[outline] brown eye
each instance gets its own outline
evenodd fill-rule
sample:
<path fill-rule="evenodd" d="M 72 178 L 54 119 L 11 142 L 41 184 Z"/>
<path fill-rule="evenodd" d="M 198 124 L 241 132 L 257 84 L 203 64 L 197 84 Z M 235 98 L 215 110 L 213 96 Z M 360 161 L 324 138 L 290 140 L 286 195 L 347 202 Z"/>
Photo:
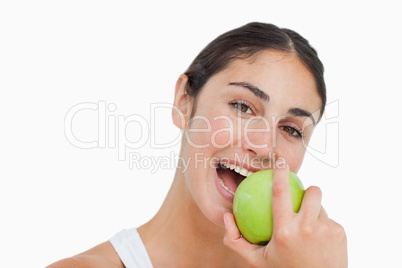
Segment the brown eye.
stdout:
<path fill-rule="evenodd" d="M 290 126 L 281 126 L 280 129 L 284 131 L 291 136 L 297 138 L 302 138 L 303 136 L 303 134 L 295 128 Z"/>
<path fill-rule="evenodd" d="M 246 104 L 241 102 L 235 102 L 231 104 L 234 106 L 232 107 L 234 107 L 238 110 L 243 113 L 249 114 L 253 114 L 253 112 L 250 107 Z"/>

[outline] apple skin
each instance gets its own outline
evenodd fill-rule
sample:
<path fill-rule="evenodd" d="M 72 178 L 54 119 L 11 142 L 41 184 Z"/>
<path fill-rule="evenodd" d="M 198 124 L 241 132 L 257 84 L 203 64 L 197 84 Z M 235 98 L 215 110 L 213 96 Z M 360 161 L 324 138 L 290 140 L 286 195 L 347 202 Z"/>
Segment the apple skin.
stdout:
<path fill-rule="evenodd" d="M 252 174 L 242 181 L 235 192 L 233 204 L 233 211 L 237 226 L 242 235 L 251 243 L 255 244 L 264 245 L 268 243 L 272 236 L 273 228 L 272 203 L 272 190 L 273 170 L 263 170 Z M 304 188 L 301 181 L 294 173 L 290 172 L 289 177 L 289 183 L 293 206 L 293 210 L 296 214 L 299 211 L 304 194 Z"/>

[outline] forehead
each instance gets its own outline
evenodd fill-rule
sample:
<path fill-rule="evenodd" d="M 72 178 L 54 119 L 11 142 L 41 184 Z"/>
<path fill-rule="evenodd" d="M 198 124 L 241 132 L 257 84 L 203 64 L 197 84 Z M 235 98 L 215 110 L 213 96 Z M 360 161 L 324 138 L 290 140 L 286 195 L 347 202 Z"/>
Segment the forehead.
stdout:
<path fill-rule="evenodd" d="M 271 97 L 271 101 L 276 102 L 288 103 L 289 106 L 301 107 L 305 108 L 309 107 L 310 112 L 313 113 L 320 109 L 321 105 L 321 100 L 318 94 L 314 76 L 296 54 L 270 50 L 266 50 L 255 55 L 247 59 L 238 59 L 229 64 L 224 70 L 211 77 L 206 86 L 213 85 L 213 88 L 226 86 L 229 82 L 249 82 L 265 92 Z"/>

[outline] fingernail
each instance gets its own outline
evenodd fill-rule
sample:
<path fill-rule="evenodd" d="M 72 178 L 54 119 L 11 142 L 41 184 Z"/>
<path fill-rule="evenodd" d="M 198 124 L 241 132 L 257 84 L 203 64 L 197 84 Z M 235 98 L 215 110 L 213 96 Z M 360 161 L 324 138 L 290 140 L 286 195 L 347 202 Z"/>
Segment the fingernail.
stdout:
<path fill-rule="evenodd" d="M 286 160 L 282 157 L 278 158 L 278 159 L 275 164 L 276 168 L 283 169 L 287 167 L 287 165 Z"/>

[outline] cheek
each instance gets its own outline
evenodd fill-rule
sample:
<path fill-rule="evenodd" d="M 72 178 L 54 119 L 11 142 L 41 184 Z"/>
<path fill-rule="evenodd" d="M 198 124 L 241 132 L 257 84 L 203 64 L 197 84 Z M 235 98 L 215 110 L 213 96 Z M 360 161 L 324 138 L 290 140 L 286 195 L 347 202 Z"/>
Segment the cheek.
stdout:
<path fill-rule="evenodd" d="M 294 152 L 292 153 L 287 155 L 287 158 L 285 155 L 285 159 L 287 159 L 287 160 L 289 167 L 292 172 L 297 173 L 299 170 L 302 164 L 304 156 L 304 152 Z"/>
<path fill-rule="evenodd" d="M 193 119 L 189 128 L 186 132 L 186 139 L 188 144 L 198 149 L 204 149 L 209 147 L 220 148 L 226 147 L 232 144 L 236 138 L 237 128 L 235 123 L 232 118 L 226 116 L 212 117 L 204 117 L 198 116 Z"/>
<path fill-rule="evenodd" d="M 287 138 L 283 137 L 281 137 L 277 139 L 277 156 L 285 158 L 288 164 L 291 171 L 297 173 L 301 166 L 303 161 L 304 156 L 306 151 L 304 143 L 301 141 L 292 141 Z"/>
<path fill-rule="evenodd" d="M 213 147 L 216 147 L 221 148 L 226 147 L 232 144 L 235 138 L 235 133 L 237 133 L 237 129 L 231 118 L 227 117 L 223 117 L 212 121 L 211 128 L 211 142 Z"/>
<path fill-rule="evenodd" d="M 186 141 L 189 145 L 197 149 L 201 149 L 210 146 L 211 140 L 211 134 L 212 130 L 211 121 L 206 117 L 205 117 L 198 116 L 193 118 L 191 123 L 190 123 L 189 127 L 186 131 L 186 136 L 185 134 Z"/>

